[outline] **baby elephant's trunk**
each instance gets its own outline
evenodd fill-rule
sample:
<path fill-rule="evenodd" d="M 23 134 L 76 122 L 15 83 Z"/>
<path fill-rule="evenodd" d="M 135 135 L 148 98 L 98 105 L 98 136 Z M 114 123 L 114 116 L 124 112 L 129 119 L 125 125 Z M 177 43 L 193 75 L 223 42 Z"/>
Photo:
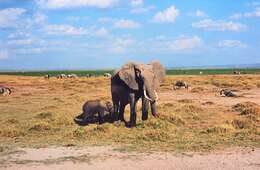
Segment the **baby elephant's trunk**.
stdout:
<path fill-rule="evenodd" d="M 106 102 L 106 109 L 109 113 L 113 113 L 114 111 L 113 106 L 111 102 Z"/>

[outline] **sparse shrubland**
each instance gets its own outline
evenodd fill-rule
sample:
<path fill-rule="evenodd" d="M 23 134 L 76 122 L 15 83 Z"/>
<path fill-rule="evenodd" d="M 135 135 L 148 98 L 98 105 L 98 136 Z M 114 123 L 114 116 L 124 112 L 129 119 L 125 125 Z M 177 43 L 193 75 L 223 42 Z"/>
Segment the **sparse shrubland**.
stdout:
<path fill-rule="evenodd" d="M 239 146 L 260 146 L 259 121 L 259 105 L 252 102 L 244 102 L 229 106 L 217 104 L 217 101 L 200 101 L 187 98 L 181 99 L 175 99 L 175 93 L 181 94 L 204 95 L 205 92 L 214 96 L 217 94 L 216 88 L 229 87 L 238 90 L 242 90 L 251 89 L 259 87 L 259 82 L 255 76 L 202 76 L 198 77 L 194 76 L 187 77 L 183 76 L 168 76 L 160 89 L 160 93 L 167 93 L 166 97 L 161 97 L 158 104 L 159 118 L 153 118 L 149 113 L 149 118 L 146 122 L 141 121 L 140 102 L 138 105 L 138 119 L 136 128 L 128 129 L 122 122 L 106 123 L 101 125 L 93 124 L 86 126 L 80 126 L 74 123 L 73 118 L 81 113 L 82 105 L 85 101 L 93 99 L 110 100 L 110 94 L 109 79 L 101 77 L 95 78 L 86 78 L 59 80 L 52 78 L 48 80 L 38 77 L 1 76 L 1 82 L 5 82 L 9 86 L 14 88 L 14 92 L 11 96 L 5 97 L 0 96 L 0 139 L 1 147 L 7 146 L 24 147 L 37 147 L 53 145 L 64 146 L 105 145 L 111 145 L 128 150 L 145 151 L 207 151 L 224 147 Z M 173 92 L 172 87 L 173 82 L 180 79 L 192 85 L 192 91 L 182 90 Z M 126 118 L 129 119 L 129 108 L 127 108 L 125 114 Z M 222 100 L 221 96 L 217 100 Z M 173 97 L 170 101 L 169 97 Z"/>

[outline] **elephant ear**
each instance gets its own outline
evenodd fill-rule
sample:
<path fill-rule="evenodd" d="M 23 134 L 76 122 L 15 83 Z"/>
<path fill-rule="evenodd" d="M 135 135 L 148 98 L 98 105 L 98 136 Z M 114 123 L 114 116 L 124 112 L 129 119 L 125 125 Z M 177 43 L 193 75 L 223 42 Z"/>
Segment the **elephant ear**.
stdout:
<path fill-rule="evenodd" d="M 131 62 L 129 63 L 128 63 L 122 66 L 122 67 L 118 72 L 119 76 L 122 81 L 124 81 L 125 84 L 129 86 L 128 87 L 134 90 L 138 90 L 138 83 L 136 81 L 135 70 L 135 66 L 136 68 L 138 64 Z"/>
<path fill-rule="evenodd" d="M 165 69 L 160 63 L 161 62 L 155 61 L 151 62 L 150 65 L 152 65 L 153 70 L 154 74 L 154 84 L 156 89 L 157 89 L 161 86 L 160 85 L 164 80 L 166 74 Z"/>

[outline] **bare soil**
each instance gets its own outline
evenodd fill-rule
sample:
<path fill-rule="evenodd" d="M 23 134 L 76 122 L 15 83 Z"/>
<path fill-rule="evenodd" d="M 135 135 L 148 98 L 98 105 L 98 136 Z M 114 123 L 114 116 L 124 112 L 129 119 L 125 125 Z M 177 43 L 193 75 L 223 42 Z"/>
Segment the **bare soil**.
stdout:
<path fill-rule="evenodd" d="M 126 153 L 117 151 L 110 147 L 100 147 L 78 148 L 68 148 L 60 147 L 58 148 L 42 148 L 38 149 L 24 148 L 6 156 L 6 162 L 1 165 L 0 169 L 7 170 L 28 170 L 35 169 L 39 170 L 52 169 L 62 170 L 67 169 L 75 169 L 79 170 L 84 169 L 121 170 L 121 169 L 132 170 L 138 169 L 149 170 L 164 169 L 162 170 L 178 169 L 182 170 L 191 169 L 198 169 L 202 170 L 215 169 L 240 170 L 255 170 L 260 169 L 260 163 L 259 159 L 260 155 L 260 149 L 244 148 L 236 148 L 210 153 L 182 153 L 182 154 L 162 152 L 150 153 Z"/>

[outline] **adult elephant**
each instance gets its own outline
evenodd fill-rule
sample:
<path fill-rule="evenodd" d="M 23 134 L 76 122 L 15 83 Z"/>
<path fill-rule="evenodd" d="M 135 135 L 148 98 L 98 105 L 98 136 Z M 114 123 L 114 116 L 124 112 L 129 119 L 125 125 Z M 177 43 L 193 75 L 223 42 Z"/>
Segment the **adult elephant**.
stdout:
<path fill-rule="evenodd" d="M 160 63 L 155 61 L 148 64 L 142 64 L 138 63 L 130 62 L 124 65 L 117 71 L 115 73 L 111 78 L 111 91 L 114 110 L 115 114 L 114 115 L 115 120 L 120 120 L 124 121 L 124 112 L 126 104 L 130 104 L 130 119 L 129 126 L 132 127 L 136 125 L 136 104 L 139 99 L 142 98 L 142 120 L 148 120 L 148 115 L 149 105 L 150 103 L 152 115 L 156 117 L 158 116 L 156 105 L 156 101 L 158 100 L 158 96 L 156 92 L 165 77 L 165 69 Z"/>

